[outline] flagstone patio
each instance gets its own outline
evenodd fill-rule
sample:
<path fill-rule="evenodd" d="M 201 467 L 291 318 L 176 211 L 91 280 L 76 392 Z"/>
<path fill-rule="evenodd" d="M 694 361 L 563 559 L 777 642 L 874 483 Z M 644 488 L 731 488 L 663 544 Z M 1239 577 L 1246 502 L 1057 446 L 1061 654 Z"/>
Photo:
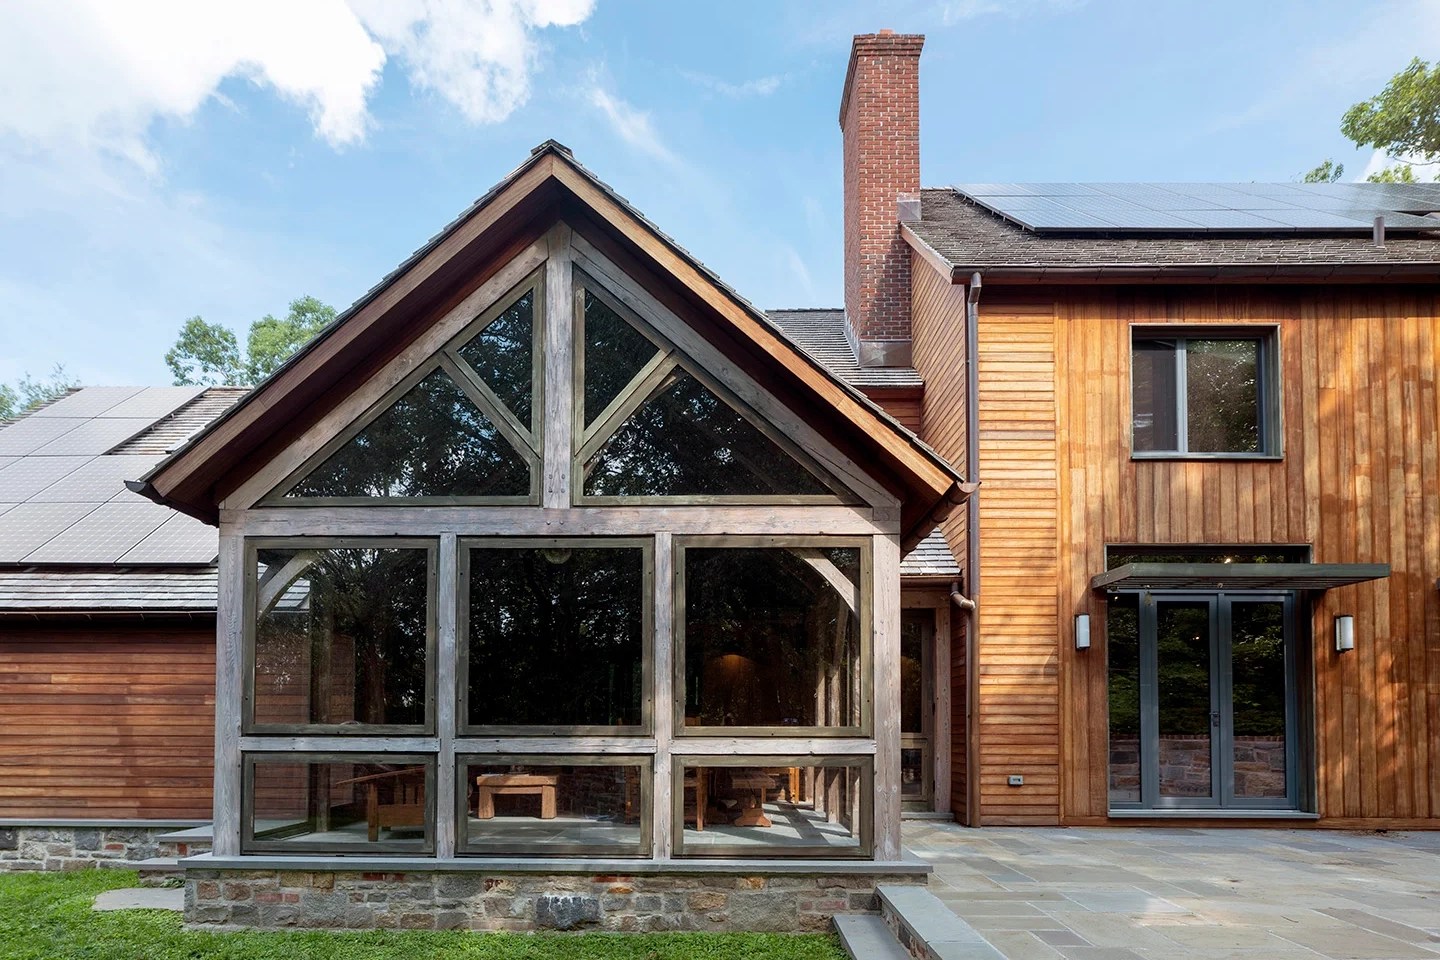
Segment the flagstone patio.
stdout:
<path fill-rule="evenodd" d="M 1011 960 L 1152 960 L 1246 958 L 1257 960 L 1381 960 L 1440 957 L 1440 833 L 1354 833 L 1284 830 L 963 828 L 950 824 L 911 821 L 904 824 L 904 846 L 936 866 L 929 889 Z"/>

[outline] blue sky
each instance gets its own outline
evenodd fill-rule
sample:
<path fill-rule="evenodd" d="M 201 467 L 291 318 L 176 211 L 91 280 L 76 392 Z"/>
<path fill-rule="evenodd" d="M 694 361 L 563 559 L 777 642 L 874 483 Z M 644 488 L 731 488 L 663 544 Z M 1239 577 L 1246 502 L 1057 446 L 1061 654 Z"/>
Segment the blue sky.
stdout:
<path fill-rule="evenodd" d="M 885 27 L 928 35 L 921 68 L 922 172 L 927 187 L 971 180 L 1291 180 L 1329 156 L 1359 175 L 1371 159 L 1338 134 L 1338 117 L 1349 104 L 1377 92 L 1410 58 L 1440 50 L 1440 0 L 1187 2 L 1155 0 L 965 0 L 883 3 L 646 3 L 615 0 L 312 0 L 218 0 L 198 10 L 180 0 L 20 0 L 0 16 L 0 237 L 0 382 L 61 363 L 85 383 L 168 383 L 162 357 L 185 318 L 197 314 L 237 329 L 307 293 L 344 307 L 551 136 L 761 308 L 841 303 L 839 96 L 851 35 Z"/>

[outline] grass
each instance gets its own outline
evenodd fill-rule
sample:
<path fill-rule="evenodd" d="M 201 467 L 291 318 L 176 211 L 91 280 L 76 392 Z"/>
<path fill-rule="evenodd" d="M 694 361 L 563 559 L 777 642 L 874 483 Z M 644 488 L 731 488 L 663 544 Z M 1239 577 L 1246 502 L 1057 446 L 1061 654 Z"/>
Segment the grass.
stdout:
<path fill-rule="evenodd" d="M 70 873 L 0 873 L 0 960 L 345 960 L 452 960 L 551 960 L 844 960 L 836 939 L 826 935 L 683 933 L 645 934 L 534 934 L 433 931 L 381 931 L 357 933 L 303 932 L 199 932 L 183 930 L 179 913 L 150 910 L 98 913 L 90 909 L 94 896 L 105 890 L 136 885 L 136 874 L 124 871 L 95 870 Z"/>

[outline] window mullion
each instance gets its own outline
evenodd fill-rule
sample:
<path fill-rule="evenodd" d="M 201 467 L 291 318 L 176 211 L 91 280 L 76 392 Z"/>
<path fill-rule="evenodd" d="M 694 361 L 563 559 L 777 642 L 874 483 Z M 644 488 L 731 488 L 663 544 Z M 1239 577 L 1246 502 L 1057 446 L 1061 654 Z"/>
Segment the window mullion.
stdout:
<path fill-rule="evenodd" d="M 437 566 L 436 617 L 438 640 L 435 705 L 439 749 L 437 761 L 435 808 L 436 855 L 441 859 L 454 857 L 456 848 L 457 804 L 455 737 L 456 730 L 458 645 L 457 634 L 458 605 L 457 600 L 458 580 L 457 539 L 454 532 L 441 534 Z"/>
<path fill-rule="evenodd" d="M 1187 360 L 1188 340 L 1181 338 L 1176 340 L 1175 360 L 1176 364 L 1176 409 L 1175 413 L 1176 421 L 1177 448 L 1178 452 L 1189 452 L 1188 433 L 1188 365 Z"/>
<path fill-rule="evenodd" d="M 653 684 L 654 696 L 652 719 L 655 741 L 651 816 L 652 832 L 652 855 L 657 859 L 670 859 L 673 855 L 673 829 L 672 803 L 683 803 L 683 796 L 674 798 L 671 753 L 675 714 L 675 669 L 673 631 L 675 602 L 673 541 L 671 533 L 661 532 L 655 537 L 654 574 Z"/>

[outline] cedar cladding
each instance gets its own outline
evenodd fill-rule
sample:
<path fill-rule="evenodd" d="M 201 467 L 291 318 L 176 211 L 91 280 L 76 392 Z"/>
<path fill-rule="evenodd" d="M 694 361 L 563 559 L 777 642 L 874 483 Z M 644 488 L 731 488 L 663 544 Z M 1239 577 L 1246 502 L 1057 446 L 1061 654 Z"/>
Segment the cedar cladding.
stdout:
<path fill-rule="evenodd" d="M 1105 544 L 1306 544 L 1317 562 L 1389 562 L 1391 578 L 1326 592 L 1308 618 L 1314 676 L 1314 747 L 1318 812 L 1336 825 L 1402 823 L 1440 817 L 1440 417 L 1435 386 L 1440 360 L 1440 299 L 1430 290 L 1411 287 L 1235 287 L 988 287 L 980 304 L 981 612 L 978 664 L 981 815 L 983 824 L 1103 822 L 1106 814 L 1107 693 L 1103 635 L 1105 602 L 1088 591 L 1089 578 L 1105 568 Z M 1130 325 L 1268 324 L 1278 327 L 1284 458 L 1278 461 L 1131 460 L 1129 449 Z M 963 458 L 963 290 L 916 257 L 914 362 L 927 383 L 922 436 L 955 462 Z M 1337 657 L 1329 640 L 1335 614 L 1356 616 L 1357 650 Z M 1074 613 L 1092 613 L 1098 642 L 1090 651 L 1075 652 L 1069 634 Z M 944 528 L 957 557 L 963 554 L 962 510 Z M 1023 788 L 1005 785 L 1010 773 L 1025 775 Z"/>
<path fill-rule="evenodd" d="M 214 621 L 200 620 L 178 623 L 91 620 L 53 625 L 14 621 L 0 623 L 0 818 L 95 819 L 210 819 L 214 732 Z"/>

